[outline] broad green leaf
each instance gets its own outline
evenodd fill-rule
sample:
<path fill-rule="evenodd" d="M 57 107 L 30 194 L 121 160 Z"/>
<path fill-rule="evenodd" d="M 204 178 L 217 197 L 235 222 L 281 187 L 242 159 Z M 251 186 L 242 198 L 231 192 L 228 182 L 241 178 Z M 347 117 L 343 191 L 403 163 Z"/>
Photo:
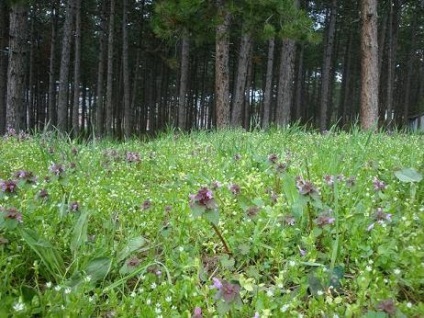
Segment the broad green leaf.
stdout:
<path fill-rule="evenodd" d="M 220 256 L 220 260 L 221 264 L 225 269 L 230 270 L 234 269 L 235 262 L 234 258 L 230 258 L 229 255 L 225 255 L 227 254 Z"/>
<path fill-rule="evenodd" d="M 117 255 L 117 261 L 120 262 L 145 245 L 146 245 L 147 242 L 145 238 L 141 236 L 131 238 L 127 241 L 126 245 L 122 248 L 120 250 Z"/>
<path fill-rule="evenodd" d="M 87 210 L 83 209 L 79 217 L 74 226 L 71 237 L 71 241 L 70 246 L 71 250 L 74 254 L 75 255 L 78 251 L 81 246 L 86 243 L 87 239 L 88 218 L 88 214 Z"/>
<path fill-rule="evenodd" d="M 96 282 L 103 281 L 110 271 L 112 263 L 112 259 L 108 257 L 99 257 L 91 260 L 87 266 L 85 270 L 86 274 L 91 277 L 91 282 L 95 283 Z"/>
<path fill-rule="evenodd" d="M 421 181 L 423 177 L 421 173 L 412 168 L 406 168 L 401 170 L 395 171 L 395 175 L 401 182 L 410 183 L 419 182 Z"/>
<path fill-rule="evenodd" d="M 203 217 L 210 222 L 216 225 L 218 225 L 219 221 L 219 210 L 217 209 L 215 210 L 208 210 L 203 213 Z"/>
<path fill-rule="evenodd" d="M 313 274 L 308 275 L 308 280 L 309 290 L 312 295 L 316 296 L 320 293 L 318 292 L 322 292 L 324 289 L 320 280 L 312 273 Z"/>

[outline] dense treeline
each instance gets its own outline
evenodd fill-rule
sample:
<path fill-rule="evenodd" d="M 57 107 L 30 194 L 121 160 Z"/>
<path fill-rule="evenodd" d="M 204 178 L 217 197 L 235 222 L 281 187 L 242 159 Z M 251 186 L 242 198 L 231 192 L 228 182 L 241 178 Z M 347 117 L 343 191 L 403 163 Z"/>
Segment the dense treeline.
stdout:
<path fill-rule="evenodd" d="M 416 0 L 378 0 L 377 14 L 365 13 L 363 3 L 377 1 L 297 0 L 121 0 L 41 0 L 1 0 L 0 5 L 0 133 L 5 133 L 6 129 L 29 130 L 53 127 L 73 134 L 88 133 L 121 137 L 156 132 L 170 126 L 185 130 L 229 126 L 249 129 L 298 122 L 324 130 L 335 124 L 343 127 L 356 122 L 361 112 L 361 91 L 374 89 L 378 98 L 370 100 L 377 104 L 379 126 L 405 126 L 410 116 L 424 111 L 424 2 Z M 364 78 L 364 50 L 371 45 L 377 54 L 375 66 L 369 74 L 376 87 L 368 87 Z M 368 45 L 361 41 L 361 29 L 372 14 L 375 18 L 379 37 Z"/>

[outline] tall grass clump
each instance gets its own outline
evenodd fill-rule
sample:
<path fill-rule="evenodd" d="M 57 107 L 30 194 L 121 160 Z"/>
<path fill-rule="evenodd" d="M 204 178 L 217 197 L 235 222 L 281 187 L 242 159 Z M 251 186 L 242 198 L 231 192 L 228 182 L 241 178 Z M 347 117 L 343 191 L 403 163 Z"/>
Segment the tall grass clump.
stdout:
<path fill-rule="evenodd" d="M 284 130 L 246 132 L 239 130 L 185 134 L 172 131 L 144 142 L 133 139 L 119 143 L 109 140 L 78 141 L 45 132 L 36 136 L 10 135 L 0 138 L 0 297 L 0 317 L 62 316 L 99 317 L 417 317 L 424 315 L 424 235 L 422 230 L 424 218 L 424 136 L 399 133 L 365 133 L 355 129 L 348 133 L 334 130 L 321 134 L 294 127 Z"/>

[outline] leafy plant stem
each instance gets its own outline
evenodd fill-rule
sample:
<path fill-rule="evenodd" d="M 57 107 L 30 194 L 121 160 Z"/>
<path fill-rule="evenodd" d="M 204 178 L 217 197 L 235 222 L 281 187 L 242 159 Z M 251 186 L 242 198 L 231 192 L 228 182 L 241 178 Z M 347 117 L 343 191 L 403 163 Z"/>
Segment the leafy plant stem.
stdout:
<path fill-rule="evenodd" d="M 227 254 L 232 255 L 232 253 L 228 246 L 219 229 L 214 223 L 210 222 L 210 223 L 216 234 L 217 234 L 221 241 Z"/>

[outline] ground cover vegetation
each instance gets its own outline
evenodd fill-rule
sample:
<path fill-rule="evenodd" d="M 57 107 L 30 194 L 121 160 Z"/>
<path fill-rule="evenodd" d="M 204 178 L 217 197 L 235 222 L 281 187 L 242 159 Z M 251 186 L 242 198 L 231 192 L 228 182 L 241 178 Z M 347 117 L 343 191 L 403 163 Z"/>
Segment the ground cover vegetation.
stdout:
<path fill-rule="evenodd" d="M 417 135 L 331 131 L 323 134 L 293 128 L 266 132 L 221 131 L 186 134 L 166 133 L 151 141 L 130 140 L 123 143 L 101 140 L 79 142 L 45 133 L 35 137 L 10 133 L 0 140 L 0 301 L 0 316 L 33 317 L 381 317 L 421 317 L 424 312 L 424 254 L 423 250 L 424 192 L 422 177 L 424 169 L 424 136 Z"/>

